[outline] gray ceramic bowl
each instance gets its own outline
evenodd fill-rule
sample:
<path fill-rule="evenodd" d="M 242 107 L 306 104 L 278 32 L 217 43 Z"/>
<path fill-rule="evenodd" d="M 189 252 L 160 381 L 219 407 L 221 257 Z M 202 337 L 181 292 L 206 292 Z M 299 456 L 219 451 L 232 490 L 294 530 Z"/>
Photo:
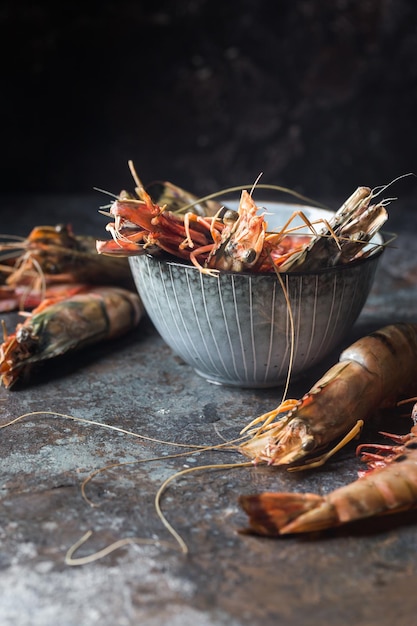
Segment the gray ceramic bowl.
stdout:
<path fill-rule="evenodd" d="M 212 383 L 255 388 L 278 386 L 285 381 L 290 358 L 291 340 L 290 318 L 282 288 L 275 273 L 261 274 L 222 272 L 216 277 L 204 275 L 195 267 L 172 259 L 143 255 L 130 257 L 130 264 L 137 288 L 149 317 L 166 343 L 201 376 Z M 362 310 L 372 285 L 380 253 L 376 253 L 367 258 L 347 265 L 314 272 L 281 274 L 289 294 L 295 327 L 295 343 L 292 376 L 296 377 L 319 362 L 342 341 Z M 269 231 L 282 224 L 295 209 L 303 210 L 311 220 L 324 216 L 329 217 L 329 212 L 309 207 L 267 202 Z"/>

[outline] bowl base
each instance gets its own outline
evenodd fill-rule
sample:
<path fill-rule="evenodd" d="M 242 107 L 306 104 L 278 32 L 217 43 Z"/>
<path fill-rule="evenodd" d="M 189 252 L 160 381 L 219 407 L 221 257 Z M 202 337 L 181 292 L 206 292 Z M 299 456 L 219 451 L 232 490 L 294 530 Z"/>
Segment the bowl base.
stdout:
<path fill-rule="evenodd" d="M 281 381 L 253 382 L 254 381 L 248 382 L 236 380 L 224 379 L 214 376 L 210 376 L 194 368 L 194 372 L 211 384 L 225 386 L 242 388 L 249 389 L 256 389 L 282 387 L 285 381 Z"/>

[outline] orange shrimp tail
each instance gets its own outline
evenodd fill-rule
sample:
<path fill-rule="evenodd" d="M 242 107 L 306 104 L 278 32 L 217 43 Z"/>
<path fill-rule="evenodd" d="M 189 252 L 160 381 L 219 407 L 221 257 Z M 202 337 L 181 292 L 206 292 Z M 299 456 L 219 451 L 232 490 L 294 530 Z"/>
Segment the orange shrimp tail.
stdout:
<path fill-rule="evenodd" d="M 254 534 L 272 537 L 276 537 L 284 533 L 289 525 L 301 515 L 320 506 L 323 502 L 323 498 L 315 494 L 308 493 L 304 494 L 300 493 L 281 493 L 265 492 L 257 495 L 244 495 L 239 497 L 239 504 L 248 515 L 249 519 L 249 527 L 241 532 L 243 533 Z"/>

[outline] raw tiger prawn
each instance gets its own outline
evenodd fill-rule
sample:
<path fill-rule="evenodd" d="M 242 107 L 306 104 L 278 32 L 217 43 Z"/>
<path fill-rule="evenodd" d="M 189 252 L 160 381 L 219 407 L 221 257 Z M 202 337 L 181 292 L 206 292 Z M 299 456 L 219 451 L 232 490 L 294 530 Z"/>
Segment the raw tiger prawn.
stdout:
<path fill-rule="evenodd" d="M 239 498 L 240 504 L 249 517 L 249 532 L 267 536 L 273 536 L 320 531 L 370 517 L 401 512 L 417 507 L 417 403 L 412 412 L 413 425 L 408 435 L 402 436 L 382 433 L 394 440 L 395 444 L 361 444 L 357 449 L 357 454 L 362 455 L 362 461 L 367 463 L 369 469 L 359 473 L 359 479 L 324 496 L 312 493 L 280 493 L 266 492 L 254 495 L 244 495 Z"/>
<path fill-rule="evenodd" d="M 69 224 L 59 224 L 55 226 L 39 226 L 34 228 L 26 238 L 9 239 L 0 244 L 0 257 L 2 261 L 0 269 L 4 284 L 0 286 L 0 311 L 8 311 L 18 309 L 32 309 L 40 304 L 45 297 L 62 298 L 86 291 L 94 285 L 112 284 L 134 289 L 133 283 L 127 259 L 103 257 L 97 254 L 94 237 L 75 235 Z"/>
<path fill-rule="evenodd" d="M 213 274 L 222 270 L 259 272 L 276 270 L 287 272 L 302 269 L 310 270 L 345 263 L 362 256 L 371 254 L 378 246 L 367 247 L 368 243 L 385 222 L 388 216 L 385 207 L 387 200 L 371 204 L 372 199 L 382 191 L 373 191 L 368 187 L 358 187 L 319 232 L 303 213 L 296 212 L 278 232 L 268 232 L 268 224 L 265 218 L 266 210 L 260 211 L 251 194 L 243 188 L 237 212 L 220 205 L 216 214 L 197 215 L 190 211 L 180 215 L 168 210 L 153 200 L 142 184 L 130 162 L 130 168 L 136 184 L 137 199 L 123 191 L 110 207 L 110 215 L 115 221 L 107 224 L 106 228 L 113 238 L 107 241 L 97 241 L 97 251 L 102 254 L 120 256 L 138 255 L 145 252 L 153 254 L 163 251 L 182 259 L 189 260 L 204 273 Z M 308 230 L 307 234 L 298 232 L 300 227 L 290 228 L 291 221 L 296 215 L 300 216 Z"/>
<path fill-rule="evenodd" d="M 7 389 L 28 378 L 32 370 L 46 360 L 77 350 L 94 343 L 122 335 L 136 326 L 142 314 L 142 304 L 136 292 L 127 260 L 100 256 L 95 249 L 94 237 L 75 236 L 70 225 L 40 226 L 33 229 L 28 237 L 5 241 L 0 246 L 3 264 L 1 268 L 4 284 L 0 286 L 0 312 L 18 310 L 24 317 L 24 322 L 18 324 L 14 332 L 8 333 L 3 323 L 3 342 L 0 347 L 0 380 Z"/>
<path fill-rule="evenodd" d="M 9 335 L 4 332 L 4 340 L 0 347 L 0 380 L 6 388 L 11 388 L 16 382 L 26 379 L 34 367 L 45 361 L 105 340 L 109 340 L 120 336 L 133 328 L 138 324 L 143 312 L 142 304 L 137 294 L 119 287 L 106 286 L 91 288 L 87 293 L 78 293 L 68 298 L 55 300 L 45 300 L 26 317 L 24 322 L 17 325 L 15 332 Z"/>
<path fill-rule="evenodd" d="M 387 326 L 360 339 L 342 352 L 339 362 L 326 372 L 300 400 L 288 400 L 273 410 L 253 420 L 242 432 L 246 432 L 252 437 L 240 446 L 241 453 L 251 458 L 255 463 L 264 462 L 270 465 L 312 467 L 324 463 L 331 454 L 359 433 L 361 424 L 379 408 L 393 405 L 399 397 L 417 394 L 417 378 L 415 374 L 417 365 L 417 325 L 404 323 Z M 341 440 L 332 451 L 322 452 L 337 440 Z"/>

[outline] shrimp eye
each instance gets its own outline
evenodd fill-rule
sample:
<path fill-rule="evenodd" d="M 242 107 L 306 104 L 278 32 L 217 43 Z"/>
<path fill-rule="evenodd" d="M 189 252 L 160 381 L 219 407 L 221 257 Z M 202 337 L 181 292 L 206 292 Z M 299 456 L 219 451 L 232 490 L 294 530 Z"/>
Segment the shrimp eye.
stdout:
<path fill-rule="evenodd" d="M 220 215 L 224 224 L 232 224 L 236 222 L 238 220 L 239 216 L 238 212 L 231 209 L 226 209 L 223 214 Z"/>
<path fill-rule="evenodd" d="M 302 450 L 306 452 L 313 451 L 316 446 L 314 439 L 312 436 L 308 436 L 302 443 Z"/>
<path fill-rule="evenodd" d="M 256 259 L 256 251 L 252 248 L 245 251 L 245 253 L 243 255 L 243 261 L 246 263 L 253 263 Z"/>
<path fill-rule="evenodd" d="M 33 327 L 28 325 L 29 326 L 24 326 L 19 329 L 16 333 L 16 339 L 19 344 L 24 344 L 35 343 L 37 339 L 36 334 L 35 336 Z"/>
<path fill-rule="evenodd" d="M 51 262 L 45 262 L 43 266 L 44 271 L 49 274 L 56 274 L 60 273 L 60 268 L 55 263 Z"/>

